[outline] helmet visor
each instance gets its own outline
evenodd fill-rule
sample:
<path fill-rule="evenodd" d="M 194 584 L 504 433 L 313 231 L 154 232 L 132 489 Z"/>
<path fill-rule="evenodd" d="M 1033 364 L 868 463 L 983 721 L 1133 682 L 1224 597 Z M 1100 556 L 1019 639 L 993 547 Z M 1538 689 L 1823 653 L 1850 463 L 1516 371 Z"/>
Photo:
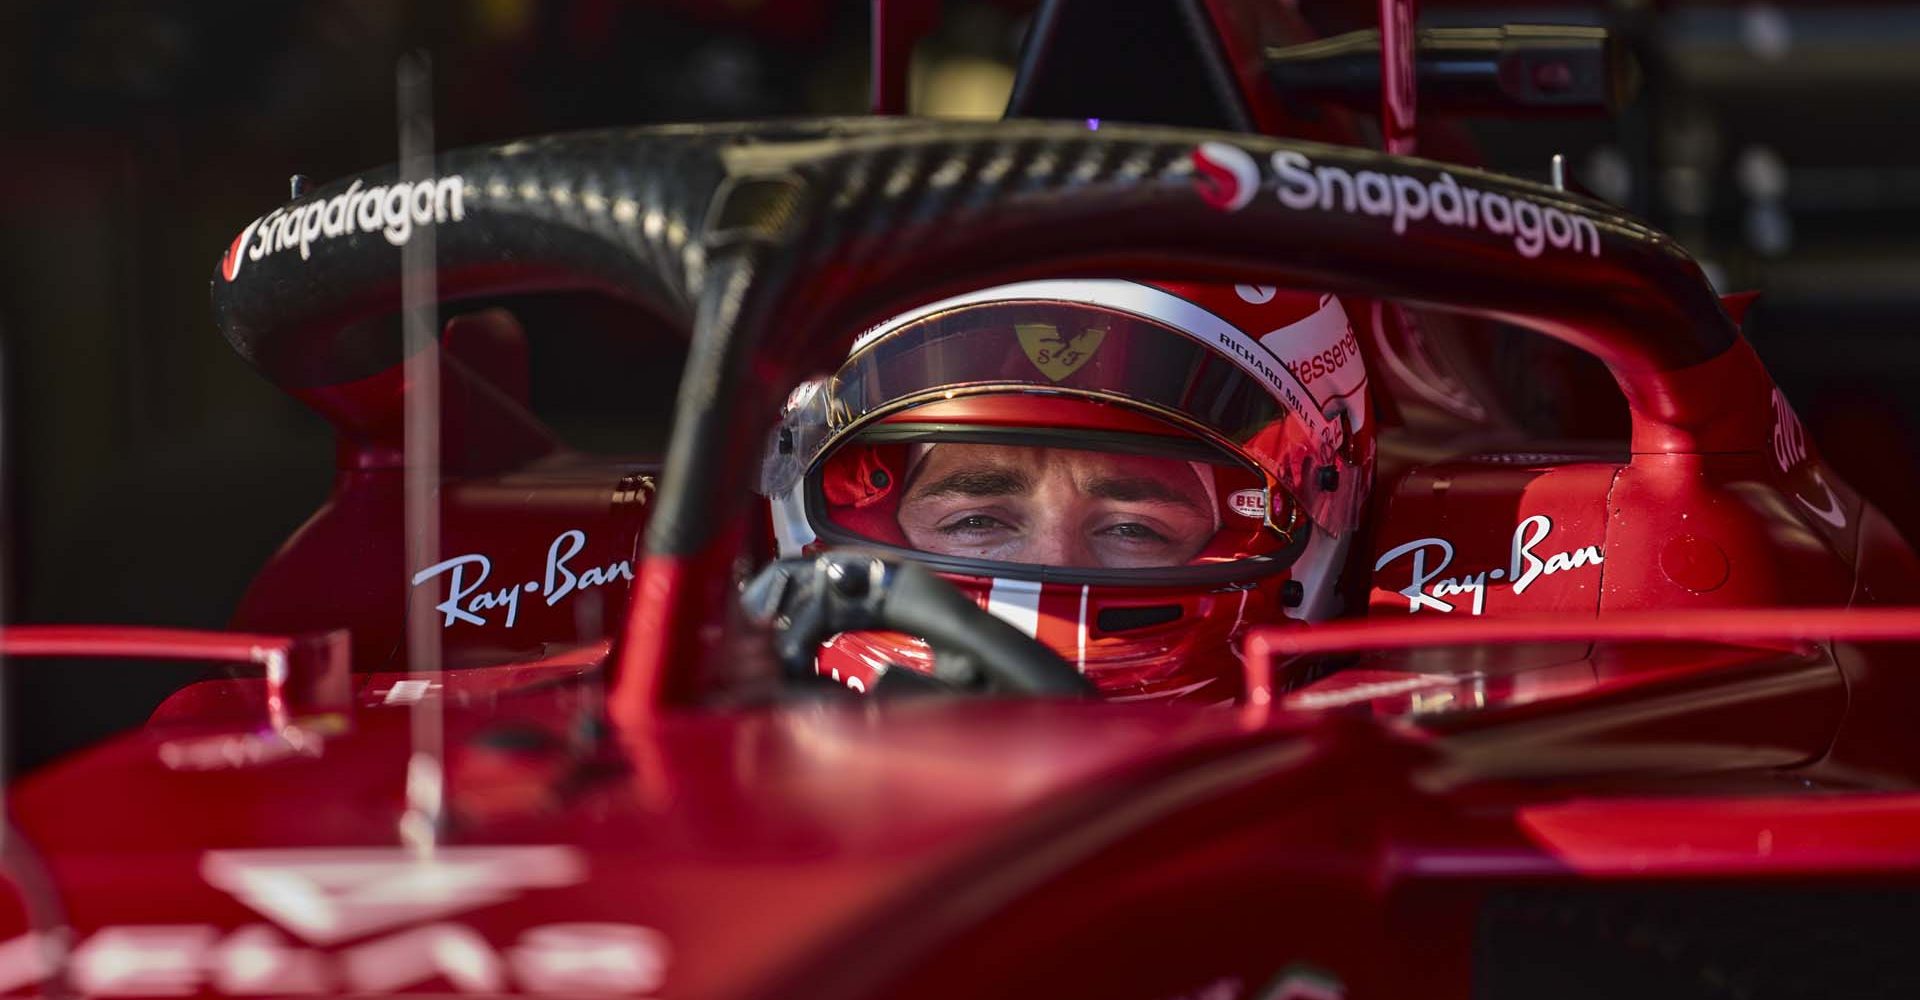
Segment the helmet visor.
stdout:
<path fill-rule="evenodd" d="M 780 492 L 816 461 L 827 445 L 905 408 L 986 393 L 1018 392 L 1112 402 L 1148 412 L 1264 474 L 1265 488 L 1288 499 L 1306 517 L 1330 533 L 1341 534 L 1353 527 L 1360 490 L 1324 488 L 1330 480 L 1316 472 L 1342 463 L 1340 451 L 1351 439 L 1345 398 L 1334 398 L 1321 408 L 1273 348 L 1223 323 L 1189 333 L 1136 314 L 1096 305 L 1039 300 L 960 305 L 864 336 L 846 365 L 823 383 L 809 383 L 789 406 L 789 420 L 770 455 L 786 457 L 768 465 L 768 493 Z"/>
<path fill-rule="evenodd" d="M 1269 429 L 1286 414 L 1275 393 L 1255 377 L 1259 365 L 1235 365 L 1226 355 L 1185 334 L 1132 315 L 1084 305 L 1026 301 L 959 308 L 928 316 L 865 343 L 829 382 L 825 402 L 829 438 L 896 405 L 946 398 L 988 388 L 1014 388 L 1122 400 L 1169 417 L 1223 444 L 1242 445 Z M 1277 359 L 1264 359 L 1280 381 L 1284 368 Z"/>

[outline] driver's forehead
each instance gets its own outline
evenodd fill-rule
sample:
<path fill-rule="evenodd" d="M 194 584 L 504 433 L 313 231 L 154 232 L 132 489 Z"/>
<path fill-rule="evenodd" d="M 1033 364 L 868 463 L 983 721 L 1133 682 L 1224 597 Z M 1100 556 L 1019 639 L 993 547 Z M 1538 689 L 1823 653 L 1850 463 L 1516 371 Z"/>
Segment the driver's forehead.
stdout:
<path fill-rule="evenodd" d="M 1032 446 L 954 443 L 934 445 L 919 462 L 913 477 L 916 486 L 931 483 L 949 475 L 974 471 L 1009 471 L 1034 484 L 1047 480 L 1068 481 L 1083 489 L 1098 483 L 1132 479 L 1152 480 L 1181 493 L 1198 493 L 1204 491 L 1193 468 L 1184 460 L 1107 452 Z"/>

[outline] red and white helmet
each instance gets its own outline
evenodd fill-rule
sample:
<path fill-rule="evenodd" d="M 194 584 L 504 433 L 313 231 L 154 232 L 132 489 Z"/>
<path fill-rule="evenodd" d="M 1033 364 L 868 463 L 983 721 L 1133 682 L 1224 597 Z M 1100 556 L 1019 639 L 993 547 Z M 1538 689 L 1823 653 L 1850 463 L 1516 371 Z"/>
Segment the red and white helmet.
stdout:
<path fill-rule="evenodd" d="M 1110 698 L 1228 700 L 1240 690 L 1239 635 L 1250 625 L 1317 620 L 1341 611 L 1337 583 L 1373 477 L 1373 438 L 1366 370 L 1347 314 L 1334 296 L 1249 285 L 1227 286 L 1053 279 L 1000 286 L 937 302 L 890 319 L 863 334 L 841 370 L 793 392 L 763 471 L 781 555 L 796 556 L 823 545 L 861 545 L 920 560 L 1076 665 Z M 931 654 L 920 640 L 882 632 L 838 636 L 822 647 L 819 670 L 862 690 L 891 665 L 931 670 Z M 1043 543 L 1022 518 L 1068 524 Z M 1024 515 L 1001 514 L 1000 495 L 1021 489 Z M 1074 502 L 1093 495 L 1083 524 Z"/>

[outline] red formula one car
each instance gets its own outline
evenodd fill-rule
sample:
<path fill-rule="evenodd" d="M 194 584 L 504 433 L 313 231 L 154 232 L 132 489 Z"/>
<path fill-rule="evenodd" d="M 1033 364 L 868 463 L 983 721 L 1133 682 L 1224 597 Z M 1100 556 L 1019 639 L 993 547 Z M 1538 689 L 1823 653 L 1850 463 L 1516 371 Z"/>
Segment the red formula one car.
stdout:
<path fill-rule="evenodd" d="M 1920 754 L 1908 722 L 1920 563 L 1883 517 L 1831 473 L 1697 266 L 1667 237 L 1593 199 L 1463 166 L 1273 135 L 1283 104 L 1255 100 L 1247 131 L 1028 119 L 978 124 L 875 118 L 584 132 L 416 158 L 312 190 L 244 227 L 213 278 L 216 319 L 241 354 L 339 428 L 336 491 L 256 578 L 228 633 L 14 626 L 3 637 L 14 660 L 107 655 L 227 662 L 247 669 L 180 690 L 141 728 L 40 770 L 11 788 L 0 990 L 106 996 L 526 993 L 676 997 L 1121 997 L 1154 998 L 1907 996 L 1920 988 L 1907 940 L 1920 915 Z M 852 385 L 881 386 L 899 370 L 852 365 L 962 306 L 1066 303 L 1069 292 L 980 295 L 1009 282 L 1121 283 L 1131 302 L 1176 300 L 1217 320 L 1310 287 L 1309 319 L 1345 309 L 1305 355 L 1219 327 L 1213 341 L 1088 292 L 1111 326 L 1006 330 L 1031 364 L 1021 391 L 1074 447 L 1253 477 L 1204 515 L 1246 518 L 1244 545 L 1162 572 L 998 568 L 985 590 L 905 537 L 857 548 L 794 537 L 754 488 L 814 454 L 793 419 L 815 400 L 867 465 L 804 503 L 856 506 L 938 460 L 929 439 L 993 446 L 1006 423 L 954 406 L 996 397 L 951 380 L 853 410 Z M 678 329 L 691 345 L 663 462 L 570 449 L 535 413 L 534 359 L 549 339 L 638 336 L 652 325 Z M 1594 447 L 1523 437 L 1497 392 L 1496 323 L 1598 357 L 1624 397 L 1630 437 Z M 1171 636 L 1232 604 L 1231 657 L 1203 698 L 1125 700 L 1092 667 L 1103 649 L 1185 649 Z M 1273 54 L 1240 9 L 1199 5 L 1222 79 L 1258 95 Z M 1153 408 L 1076 382 L 1123 368 L 1189 379 Z M 1280 432 L 1167 444 L 1225 398 Z M 897 632 L 901 659 L 836 674 L 822 641 Z M 1046 103 L 1036 55 L 1015 100 Z M 1336 520 L 1348 545 L 1311 548 Z M 1309 574 L 1305 551 L 1340 554 Z"/>

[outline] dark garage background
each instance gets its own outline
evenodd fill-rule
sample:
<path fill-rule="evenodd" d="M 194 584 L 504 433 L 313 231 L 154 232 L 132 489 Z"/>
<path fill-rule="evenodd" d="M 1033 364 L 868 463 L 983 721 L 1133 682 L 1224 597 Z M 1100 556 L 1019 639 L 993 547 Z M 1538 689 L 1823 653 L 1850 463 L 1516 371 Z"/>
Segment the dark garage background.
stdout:
<path fill-rule="evenodd" d="M 489 0 L 395 3 L 390 0 L 8 0 L 0 5 L 0 348 L 4 348 L 5 614 L 8 621 L 223 625 L 254 570 L 327 494 L 332 442 L 324 422 L 259 379 L 211 326 L 206 288 L 215 260 L 246 222 L 286 197 L 289 174 L 325 179 L 395 159 L 394 65 L 401 54 L 422 47 L 434 56 L 438 144 L 448 147 L 600 125 L 863 110 L 868 6 L 858 0 Z M 1920 534 L 1920 346 L 1913 321 L 1920 307 L 1920 141 L 1910 124 L 1920 101 L 1920 8 L 1888 2 L 1468 4 L 1426 0 L 1423 24 L 1605 23 L 1630 38 L 1647 71 L 1644 93 L 1617 121 L 1474 125 L 1492 165 L 1537 177 L 1560 151 L 1586 186 L 1651 218 L 1708 263 L 1725 291 L 1764 289 L 1748 332 L 1834 464 L 1916 538 Z M 77 667 L 54 662 L 14 672 L 10 744 L 23 766 L 139 716 L 184 675 L 148 664 Z M 949 2 L 938 34 L 921 48 L 917 99 L 928 112 L 991 115 L 1003 101 L 1030 3 Z M 1357 7 L 1343 0 L 1299 0 L 1304 13 L 1336 26 Z M 665 344 L 636 384 L 669 382 L 679 357 Z"/>

